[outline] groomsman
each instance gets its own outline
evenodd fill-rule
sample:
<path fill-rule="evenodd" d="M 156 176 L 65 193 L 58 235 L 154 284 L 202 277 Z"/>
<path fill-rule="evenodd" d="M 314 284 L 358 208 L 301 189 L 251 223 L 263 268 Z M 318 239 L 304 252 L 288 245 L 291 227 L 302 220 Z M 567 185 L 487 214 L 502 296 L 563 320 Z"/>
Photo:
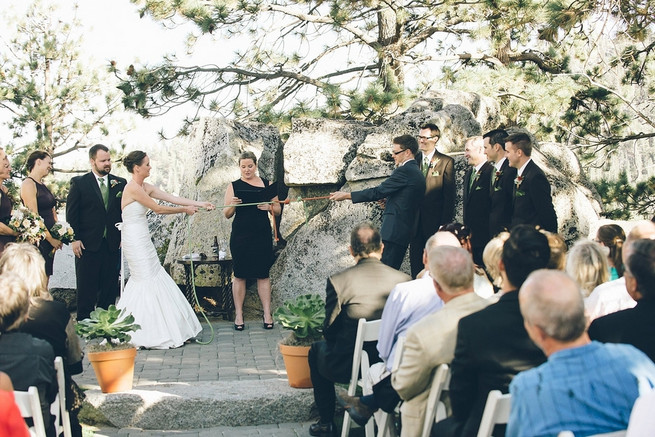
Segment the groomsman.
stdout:
<path fill-rule="evenodd" d="M 483 251 L 490 238 L 489 228 L 490 196 L 489 189 L 493 167 L 487 160 L 484 151 L 484 145 L 482 136 L 475 136 L 467 139 L 465 146 L 465 156 L 470 167 L 465 174 L 463 194 L 463 216 L 464 224 L 471 230 L 471 244 L 474 263 L 483 266 L 482 256 Z"/>
<path fill-rule="evenodd" d="M 434 123 L 426 123 L 420 127 L 418 138 L 420 152 L 415 157 L 425 178 L 426 190 L 419 210 L 418 225 L 417 230 L 411 242 L 410 249 L 410 261 L 412 278 L 416 276 L 423 268 L 423 252 L 427 239 L 439 230 L 440 225 L 451 223 L 454 219 L 455 197 L 455 175 L 453 158 L 441 153 L 436 149 L 436 145 L 441 135 L 440 129 Z"/>
<path fill-rule="evenodd" d="M 538 225 L 545 230 L 557 233 L 557 217 L 553 206 L 549 183 L 544 173 L 531 159 L 532 145 L 530 137 L 524 133 L 515 133 L 507 137 L 505 143 L 506 155 L 510 166 L 517 169 L 517 175 L 514 180 L 513 195 L 513 205 L 511 225 L 526 224 Z"/>
<path fill-rule="evenodd" d="M 120 232 L 114 225 L 121 221 L 121 196 L 127 180 L 111 174 L 111 159 L 109 150 L 105 145 L 97 144 L 90 148 L 89 155 L 91 169 L 89 173 L 71 179 L 66 209 L 66 218 L 75 232 L 76 240 L 71 245 L 76 258 L 77 306 L 77 319 L 81 320 L 89 317 L 90 313 L 96 306 L 106 308 L 115 302 L 118 295 L 118 276 L 120 268 L 119 248 L 121 240 Z"/>
<path fill-rule="evenodd" d="M 513 186 L 516 175 L 516 169 L 511 167 L 505 156 L 505 140 L 509 134 L 502 129 L 496 129 L 483 134 L 484 150 L 488 160 L 494 163 L 494 170 L 491 175 L 490 195 L 489 231 L 492 238 L 502 231 L 509 230 L 511 223 L 512 214 Z"/>

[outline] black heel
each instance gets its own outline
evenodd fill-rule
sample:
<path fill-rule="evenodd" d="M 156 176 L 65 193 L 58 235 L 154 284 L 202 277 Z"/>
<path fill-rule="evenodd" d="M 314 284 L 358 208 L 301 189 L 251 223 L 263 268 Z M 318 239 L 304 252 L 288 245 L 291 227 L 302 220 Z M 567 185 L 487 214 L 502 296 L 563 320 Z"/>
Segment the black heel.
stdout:
<path fill-rule="evenodd" d="M 237 331 L 244 331 L 245 327 L 245 324 L 238 324 L 234 323 L 234 330 Z"/>
<path fill-rule="evenodd" d="M 274 327 L 274 322 L 270 323 L 266 323 L 265 320 L 264 315 L 263 317 L 263 328 L 267 330 L 272 330 Z"/>

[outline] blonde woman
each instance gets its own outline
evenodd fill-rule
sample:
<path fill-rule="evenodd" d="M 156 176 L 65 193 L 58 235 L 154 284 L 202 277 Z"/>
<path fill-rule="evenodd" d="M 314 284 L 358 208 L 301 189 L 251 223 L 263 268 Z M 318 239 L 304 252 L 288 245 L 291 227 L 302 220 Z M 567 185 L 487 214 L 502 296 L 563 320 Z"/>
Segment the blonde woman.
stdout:
<path fill-rule="evenodd" d="M 609 280 L 609 274 L 607 258 L 602 246 L 598 243 L 588 240 L 580 240 L 574 244 L 567 255 L 566 268 L 566 272 L 574 279 L 581 289 L 585 298 L 599 285 Z"/>
<path fill-rule="evenodd" d="M 48 278 L 45 272 L 45 262 L 38 250 L 29 243 L 9 243 L 0 257 L 0 274 L 11 272 L 22 278 L 30 297 L 30 302 L 27 320 L 20 326 L 19 330 L 46 341 L 52 346 L 55 356 L 61 356 L 64 362 L 67 394 L 66 393 L 67 407 L 71 413 L 71 425 L 74 436 L 82 436 L 81 427 L 77 418 L 78 409 L 72 409 L 73 401 L 77 392 L 73 385 L 71 374 L 78 374 L 82 372 L 82 351 L 68 310 L 65 304 L 54 300 L 47 289 Z"/>

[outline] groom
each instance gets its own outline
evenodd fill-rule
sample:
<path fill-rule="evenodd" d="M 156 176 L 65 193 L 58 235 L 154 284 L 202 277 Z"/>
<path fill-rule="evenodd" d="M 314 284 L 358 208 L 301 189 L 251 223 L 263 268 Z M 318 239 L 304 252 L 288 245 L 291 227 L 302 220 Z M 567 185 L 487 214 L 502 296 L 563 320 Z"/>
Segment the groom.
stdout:
<path fill-rule="evenodd" d="M 106 308 L 115 302 L 118 295 L 118 276 L 120 268 L 119 248 L 121 240 L 120 232 L 114 225 L 121 221 L 121 197 L 126 183 L 125 179 L 109 174 L 111 170 L 111 159 L 109 150 L 105 145 L 97 144 L 90 148 L 89 153 L 91 172 L 72 178 L 67 199 L 66 216 L 75 233 L 76 240 L 71 244 L 76 260 L 77 304 L 77 320 L 87 319 L 96 306 Z"/>

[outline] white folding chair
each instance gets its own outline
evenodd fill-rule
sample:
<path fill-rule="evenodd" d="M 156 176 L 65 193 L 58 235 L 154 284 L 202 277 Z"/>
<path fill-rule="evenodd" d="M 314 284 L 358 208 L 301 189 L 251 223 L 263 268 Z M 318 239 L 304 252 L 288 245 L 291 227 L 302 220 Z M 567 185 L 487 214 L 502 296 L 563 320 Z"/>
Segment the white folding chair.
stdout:
<path fill-rule="evenodd" d="M 489 393 L 478 432 L 477 437 L 491 437 L 495 424 L 506 424 L 509 420 L 511 401 L 511 394 L 503 394 L 498 390 L 492 390 Z"/>
<path fill-rule="evenodd" d="M 373 341 L 377 341 L 379 336 L 380 320 L 367 322 L 364 318 L 360 318 L 358 322 L 358 327 L 354 350 L 350 381 L 348 389 L 348 395 L 354 396 L 358 385 L 362 385 L 363 394 L 371 394 L 371 390 L 362 383 L 366 380 L 368 371 L 370 364 L 368 355 L 363 348 L 365 342 Z M 345 412 L 341 436 L 346 437 L 349 435 L 351 420 L 349 414 Z M 365 427 L 365 433 L 366 437 L 374 437 L 374 422 L 369 420 Z M 361 381 L 358 377 L 361 372 Z"/>
<path fill-rule="evenodd" d="M 397 435 L 394 420 L 394 415 L 387 413 L 381 409 L 373 415 L 378 425 L 378 430 L 377 437 L 396 437 Z M 392 373 L 396 371 L 400 365 L 404 349 L 405 337 L 403 336 L 396 339 L 394 359 L 392 366 Z M 396 413 L 399 414 L 399 409 L 396 407 Z"/>
<path fill-rule="evenodd" d="M 66 385 L 64 371 L 63 361 L 61 357 L 56 357 L 54 363 L 57 376 L 58 388 L 58 395 L 51 405 L 51 413 L 55 418 L 55 428 L 58 435 L 64 434 L 64 437 L 72 437 L 69 412 L 66 407 Z"/>
<path fill-rule="evenodd" d="M 620 431 L 610 432 L 608 433 L 596 434 L 588 437 L 622 437 L 627 436 L 626 430 L 618 430 Z M 558 433 L 558 437 L 575 437 L 575 434 L 571 431 L 565 430 L 567 431 L 562 431 Z M 643 433 L 637 436 L 642 437 L 649 434 L 647 433 Z M 651 427 L 648 431 L 652 431 Z"/>
<path fill-rule="evenodd" d="M 433 424 L 437 421 L 446 418 L 445 408 L 439 400 L 443 391 L 447 389 L 450 379 L 450 370 L 448 364 L 441 364 L 437 369 L 434 375 L 429 393 L 428 395 L 426 407 L 426 416 L 424 422 L 423 430 L 421 436 L 424 437 L 429 437 Z"/>
<path fill-rule="evenodd" d="M 37 388 L 33 386 L 29 386 L 28 391 L 14 391 L 14 398 L 23 418 L 32 418 L 33 424 L 29 429 L 30 435 L 33 437 L 46 437 L 45 426 L 41 408 L 39 396 Z"/>

